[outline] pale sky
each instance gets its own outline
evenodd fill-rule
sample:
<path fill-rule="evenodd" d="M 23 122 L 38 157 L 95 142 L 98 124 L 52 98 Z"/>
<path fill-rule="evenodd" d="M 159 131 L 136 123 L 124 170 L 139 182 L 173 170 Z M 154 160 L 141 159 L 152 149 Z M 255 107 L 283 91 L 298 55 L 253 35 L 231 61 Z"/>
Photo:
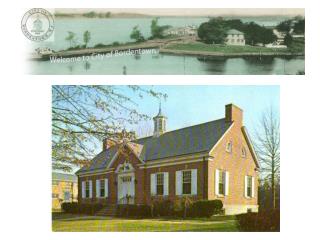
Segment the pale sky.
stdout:
<path fill-rule="evenodd" d="M 286 16 L 291 15 L 293 16 L 300 15 L 304 16 L 304 8 L 237 8 L 218 8 L 214 9 L 192 8 L 159 8 L 155 9 L 145 8 L 141 9 L 141 8 L 122 9 L 118 8 L 114 9 L 100 8 L 74 8 L 64 9 L 60 9 L 56 9 L 57 12 L 70 13 L 81 13 L 90 11 L 101 12 L 124 13 L 133 13 L 151 15 L 176 16 L 197 16 L 220 15 L 224 15 L 247 16 L 265 16 L 284 15 Z"/>

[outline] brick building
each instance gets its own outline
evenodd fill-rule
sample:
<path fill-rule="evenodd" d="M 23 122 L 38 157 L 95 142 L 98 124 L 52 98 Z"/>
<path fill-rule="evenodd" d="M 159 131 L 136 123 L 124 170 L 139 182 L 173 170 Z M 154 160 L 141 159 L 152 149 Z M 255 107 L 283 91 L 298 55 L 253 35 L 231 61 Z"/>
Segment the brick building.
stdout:
<path fill-rule="evenodd" d="M 194 199 L 221 199 L 223 203 L 226 214 L 232 214 L 258 210 L 257 197 L 259 164 L 247 131 L 243 124 L 243 111 L 233 104 L 225 105 L 225 117 L 217 120 L 167 132 L 166 127 L 167 118 L 162 114 L 160 109 L 158 115 L 154 117 L 154 135 L 120 144 L 115 144 L 109 140 L 105 140 L 103 144 L 103 150 L 92 160 L 91 165 L 80 169 L 77 173 L 79 185 L 79 201 L 83 203 L 101 202 L 107 205 L 111 205 L 128 203 L 133 204 L 149 204 L 153 198 L 166 198 L 174 200 L 188 195 Z"/>

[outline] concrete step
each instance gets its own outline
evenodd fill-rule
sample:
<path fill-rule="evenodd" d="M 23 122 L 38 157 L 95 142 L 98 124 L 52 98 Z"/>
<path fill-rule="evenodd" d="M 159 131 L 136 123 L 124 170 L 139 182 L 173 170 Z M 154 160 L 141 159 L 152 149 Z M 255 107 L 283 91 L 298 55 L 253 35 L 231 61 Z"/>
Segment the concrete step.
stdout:
<path fill-rule="evenodd" d="M 103 207 L 101 210 L 96 213 L 97 216 L 115 216 L 116 214 L 116 205 L 110 205 Z"/>

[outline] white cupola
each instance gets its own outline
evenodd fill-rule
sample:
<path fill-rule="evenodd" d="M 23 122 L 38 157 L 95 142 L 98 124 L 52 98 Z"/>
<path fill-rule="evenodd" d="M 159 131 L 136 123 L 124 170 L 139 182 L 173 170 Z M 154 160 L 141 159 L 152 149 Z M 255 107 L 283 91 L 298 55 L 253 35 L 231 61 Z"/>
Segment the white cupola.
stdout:
<path fill-rule="evenodd" d="M 161 107 L 161 102 L 159 106 L 159 111 L 157 115 L 153 118 L 154 124 L 154 132 L 153 136 L 156 137 L 158 137 L 166 131 L 166 122 L 167 118 L 162 114 Z"/>

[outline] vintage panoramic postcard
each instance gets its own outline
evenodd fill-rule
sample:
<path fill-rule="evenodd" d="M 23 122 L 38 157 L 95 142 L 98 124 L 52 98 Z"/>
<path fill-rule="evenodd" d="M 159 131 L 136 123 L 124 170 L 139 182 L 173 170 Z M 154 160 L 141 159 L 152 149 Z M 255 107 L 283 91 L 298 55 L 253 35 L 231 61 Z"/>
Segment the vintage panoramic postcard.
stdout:
<path fill-rule="evenodd" d="M 102 232 L 119 231 L 134 232 L 155 231 L 188 232 L 280 231 L 280 143 L 279 86 L 183 86 L 163 86 L 69 85 L 52 85 L 52 230 L 60 232 L 97 231 Z"/>
<path fill-rule="evenodd" d="M 65 74 L 138 75 L 185 75 L 267 75 L 271 74 L 286 75 L 305 74 L 305 26 L 304 9 L 280 9 L 276 8 L 268 9 L 209 9 L 81 9 L 33 9 L 26 13 L 22 21 L 22 31 L 30 41 L 27 58 L 29 74 L 41 74 L 46 75 Z"/>

